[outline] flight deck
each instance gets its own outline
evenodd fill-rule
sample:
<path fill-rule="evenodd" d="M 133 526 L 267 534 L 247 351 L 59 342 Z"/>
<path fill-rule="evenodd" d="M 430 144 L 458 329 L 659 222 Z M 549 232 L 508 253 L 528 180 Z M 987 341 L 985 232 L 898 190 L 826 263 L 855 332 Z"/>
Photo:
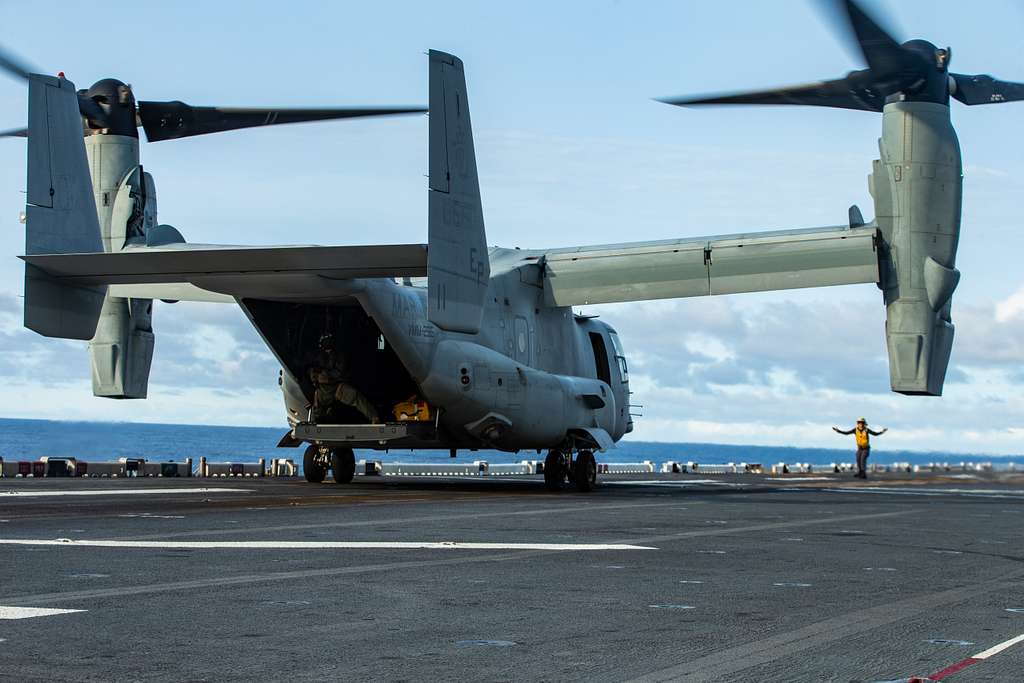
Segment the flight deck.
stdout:
<path fill-rule="evenodd" d="M 1024 672 L 1024 569 L 1020 535 L 1024 520 L 1024 474 L 881 474 L 861 483 L 848 474 L 734 475 L 653 474 L 606 477 L 592 494 L 548 492 L 537 476 L 447 477 L 359 477 L 347 487 L 271 478 L 3 479 L 0 491 L 0 680 L 480 680 L 893 681 L 920 677 L 956 681 L 1014 681 Z"/>

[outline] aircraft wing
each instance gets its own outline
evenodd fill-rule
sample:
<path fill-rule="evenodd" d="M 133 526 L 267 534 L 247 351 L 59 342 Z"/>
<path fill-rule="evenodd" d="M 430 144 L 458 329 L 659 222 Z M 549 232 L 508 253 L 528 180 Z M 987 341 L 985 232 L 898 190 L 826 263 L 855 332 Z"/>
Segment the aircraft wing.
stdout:
<path fill-rule="evenodd" d="M 109 285 L 116 296 L 178 300 L 225 302 L 244 297 L 303 301 L 326 300 L 341 294 L 346 280 L 364 277 L 416 277 L 426 275 L 426 246 L 421 244 L 350 246 L 294 246 L 244 247 L 180 243 L 156 247 L 130 247 L 118 252 L 25 255 L 20 258 L 61 283 L 73 285 Z"/>
<path fill-rule="evenodd" d="M 879 282 L 879 264 L 876 249 L 876 228 L 872 226 L 842 227 L 808 229 L 566 248 L 543 252 L 547 301 L 550 305 L 565 306 L 687 297 L 875 282 Z"/>

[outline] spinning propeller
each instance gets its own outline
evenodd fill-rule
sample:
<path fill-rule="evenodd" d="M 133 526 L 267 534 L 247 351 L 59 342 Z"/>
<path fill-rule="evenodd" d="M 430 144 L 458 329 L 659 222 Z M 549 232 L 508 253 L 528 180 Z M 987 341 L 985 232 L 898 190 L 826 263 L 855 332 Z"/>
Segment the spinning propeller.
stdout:
<path fill-rule="evenodd" d="M 165 140 L 252 127 L 324 120 L 383 116 L 427 112 L 426 107 L 275 108 L 194 107 L 180 101 L 159 102 L 155 101 L 136 101 L 130 86 L 118 80 L 109 78 L 98 81 L 88 89 L 78 91 L 78 103 L 87 131 L 138 137 L 137 128 L 142 127 L 149 142 Z M 0 69 L 26 80 L 30 73 L 39 73 L 8 52 L 0 49 Z M 26 128 L 0 132 L 0 137 L 26 137 Z"/>
<path fill-rule="evenodd" d="M 952 54 L 950 48 L 939 48 L 926 40 L 912 40 L 900 44 L 853 0 L 836 0 L 837 13 L 842 16 L 843 32 L 848 30 L 868 65 L 867 69 L 849 72 L 844 78 L 790 87 L 720 95 L 659 99 L 666 103 L 680 106 L 714 104 L 760 104 L 821 106 L 880 112 L 888 101 L 922 101 L 948 104 L 950 96 L 968 105 L 972 105 L 1024 100 L 1024 83 L 1002 81 L 987 75 L 970 75 L 948 72 Z"/>

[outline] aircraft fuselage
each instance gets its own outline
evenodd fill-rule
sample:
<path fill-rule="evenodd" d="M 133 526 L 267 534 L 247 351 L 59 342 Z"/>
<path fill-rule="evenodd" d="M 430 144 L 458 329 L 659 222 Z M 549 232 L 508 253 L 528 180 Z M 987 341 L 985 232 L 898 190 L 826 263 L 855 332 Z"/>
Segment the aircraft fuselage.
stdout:
<path fill-rule="evenodd" d="M 615 442 L 632 429 L 629 407 L 628 368 L 616 332 L 601 320 L 575 315 L 570 307 L 545 306 L 540 263 L 526 251 L 491 249 L 491 275 L 481 328 L 477 335 L 444 331 L 428 321 L 426 288 L 383 278 L 351 281 L 351 298 L 380 331 L 375 350 L 390 346 L 420 396 L 430 404 L 436 417 L 437 443 L 411 445 L 442 448 L 495 448 L 503 450 L 566 448 L 600 445 L 602 438 Z M 308 417 L 311 395 L 301 362 L 289 361 L 286 354 L 277 353 L 283 363 L 282 384 L 289 420 L 292 425 Z M 365 378 L 359 388 L 369 395 L 386 395 L 383 387 L 369 385 L 383 380 Z M 263 332 L 265 316 L 253 315 L 253 307 L 246 307 L 258 329 Z M 263 334 L 269 345 L 275 349 L 274 334 Z M 390 398 L 397 400 L 407 398 L 399 393 Z M 354 351 L 357 361 L 365 351 Z M 393 443 L 379 447 L 403 447 Z"/>

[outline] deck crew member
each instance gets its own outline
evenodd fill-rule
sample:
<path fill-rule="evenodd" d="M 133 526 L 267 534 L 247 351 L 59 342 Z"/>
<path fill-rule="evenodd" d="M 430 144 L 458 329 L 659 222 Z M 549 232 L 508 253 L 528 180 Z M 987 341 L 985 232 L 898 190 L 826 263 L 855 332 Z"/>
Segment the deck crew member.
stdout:
<path fill-rule="evenodd" d="M 855 428 L 848 430 L 841 430 L 837 427 L 833 427 L 834 432 L 845 435 L 855 434 L 857 448 L 856 455 L 857 466 L 858 470 L 855 476 L 866 480 L 866 463 L 870 453 L 870 436 L 878 436 L 888 432 L 887 428 L 883 428 L 880 432 L 869 429 L 865 417 L 860 417 L 857 422 Z"/>

